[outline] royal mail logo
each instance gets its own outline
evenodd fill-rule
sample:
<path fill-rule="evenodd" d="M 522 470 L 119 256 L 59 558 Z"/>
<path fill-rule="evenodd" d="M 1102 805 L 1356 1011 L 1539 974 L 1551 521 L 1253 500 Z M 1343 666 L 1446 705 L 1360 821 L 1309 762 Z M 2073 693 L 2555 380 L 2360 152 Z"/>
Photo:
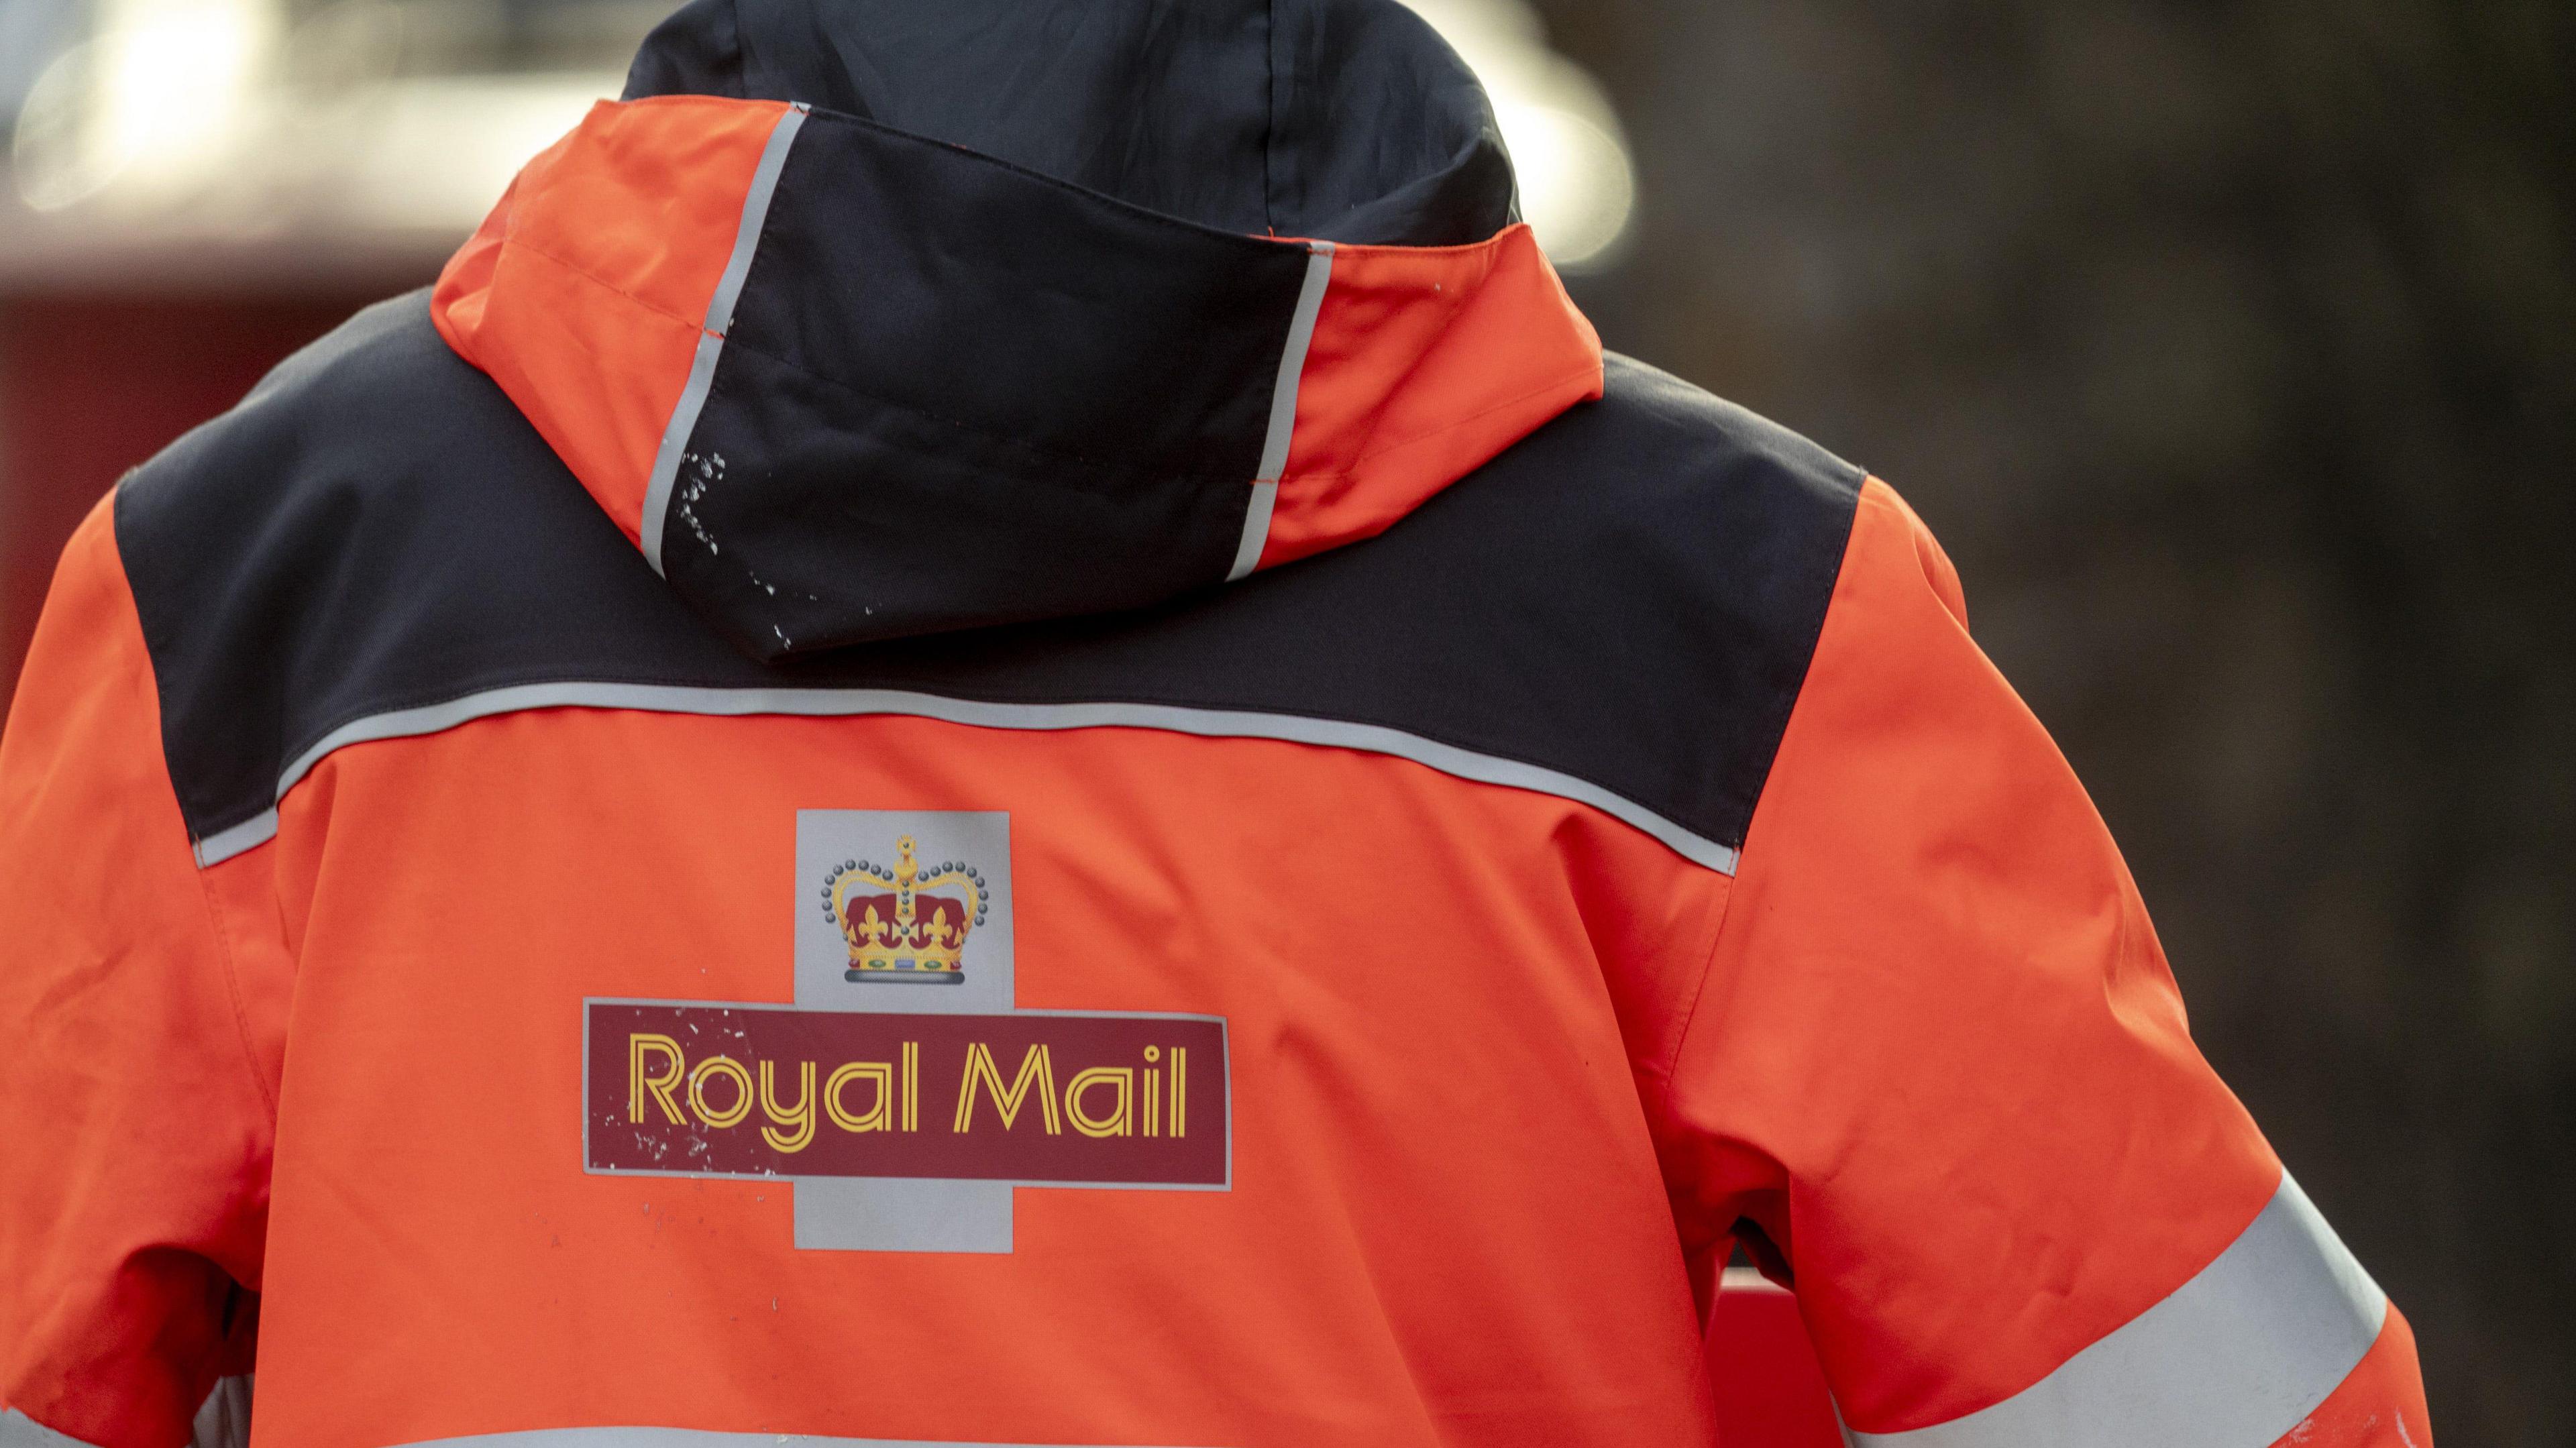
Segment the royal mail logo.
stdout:
<path fill-rule="evenodd" d="M 791 1180 L 798 1247 L 868 1250 L 1011 1251 L 1014 1189 L 1048 1187 L 1224 1191 L 1231 1185 L 1231 1105 L 1225 1021 L 1213 1016 L 1017 1009 L 1007 815 L 976 812 L 800 811 L 798 822 L 799 899 L 794 1004 L 591 999 L 585 1002 L 585 1159 L 590 1172 Z M 934 991 L 883 990 L 890 983 L 945 985 Z"/>
<path fill-rule="evenodd" d="M 824 915 L 843 933 L 848 952 L 848 981 L 869 983 L 962 983 L 961 958 L 969 931 L 986 921 L 989 893 L 978 868 L 961 862 L 944 862 L 924 872 L 916 863 L 914 837 L 906 834 L 896 839 L 896 864 L 887 868 L 854 858 L 834 867 L 825 877 L 822 891 Z"/>
<path fill-rule="evenodd" d="M 922 1178 L 1092 1185 L 1225 1185 L 1223 1025 L 1213 1020 L 1149 1016 L 891 1015 L 714 1005 L 591 1001 L 588 1007 L 594 1118 L 592 1165 L 603 1170 L 774 1177 Z"/>

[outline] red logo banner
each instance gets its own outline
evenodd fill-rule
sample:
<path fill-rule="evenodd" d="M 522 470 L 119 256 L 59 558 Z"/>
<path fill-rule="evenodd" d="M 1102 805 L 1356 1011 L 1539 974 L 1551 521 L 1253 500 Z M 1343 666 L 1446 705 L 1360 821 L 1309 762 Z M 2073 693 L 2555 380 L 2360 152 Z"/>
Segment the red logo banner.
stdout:
<path fill-rule="evenodd" d="M 723 1176 L 928 1178 L 1067 1184 L 1224 1187 L 1230 1184 L 1230 1108 L 1224 1022 L 1212 1017 L 1023 1011 L 993 1015 L 816 1011 L 763 1005 L 586 1001 L 586 1164 L 592 1171 Z"/>

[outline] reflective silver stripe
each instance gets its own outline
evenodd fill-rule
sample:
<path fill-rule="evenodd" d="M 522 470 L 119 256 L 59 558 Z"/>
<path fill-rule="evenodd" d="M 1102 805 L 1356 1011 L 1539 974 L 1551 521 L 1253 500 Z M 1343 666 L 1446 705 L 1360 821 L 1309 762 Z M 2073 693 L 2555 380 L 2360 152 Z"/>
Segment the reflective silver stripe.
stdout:
<path fill-rule="evenodd" d="M 1390 728 L 1284 714 L 1127 703 L 1022 704 L 975 701 L 902 691 L 867 689 L 735 689 L 594 682 L 564 682 L 508 686 L 433 705 L 361 718 L 332 731 L 292 761 L 276 787 L 279 799 L 329 753 L 356 743 L 434 733 L 488 716 L 561 706 L 720 716 L 911 716 L 994 729 L 1057 730 L 1105 727 L 1145 728 L 1211 738 L 1264 739 L 1373 753 L 1410 760 L 1454 777 L 1547 795 L 1591 806 L 1640 830 L 1697 864 L 1732 875 L 1738 851 L 1701 836 L 1607 789 L 1551 769 L 1470 751 Z M 200 861 L 210 865 L 228 856 L 210 847 L 250 828 L 238 825 L 200 843 Z M 267 837 L 261 833 L 230 852 L 235 854 Z"/>
<path fill-rule="evenodd" d="M 17 1409 L 0 1410 L 0 1448 L 92 1448 L 85 1442 L 36 1423 Z"/>
<path fill-rule="evenodd" d="M 1292 437 L 1300 379 L 1322 302 L 1327 290 L 1335 247 L 1330 241 L 1311 241 L 1308 264 L 1277 374 L 1263 453 L 1255 479 L 1275 482 L 1283 476 Z"/>
<path fill-rule="evenodd" d="M 253 1378 L 247 1374 L 218 1380 L 194 1418 L 190 1448 L 246 1448 Z M 88 1443 L 37 1423 L 16 1409 L 0 1410 L 0 1448 L 92 1448 Z"/>
<path fill-rule="evenodd" d="M 190 1448 L 248 1448 L 254 1385 L 254 1376 L 245 1374 L 218 1380 L 194 1419 Z"/>
<path fill-rule="evenodd" d="M 662 542 L 670 497 L 691 436 L 710 389 L 713 375 L 787 155 L 809 109 L 799 102 L 784 111 L 769 136 L 752 178 L 731 253 L 709 301 L 687 380 L 657 448 L 639 520 L 639 547 L 658 575 L 662 570 Z"/>
<path fill-rule="evenodd" d="M 698 339 L 686 383 L 659 445 L 639 518 L 639 546 L 656 575 L 663 574 L 662 545 L 670 498 L 689 438 L 711 388 L 713 374 L 721 354 L 723 337 L 702 331 Z"/>
<path fill-rule="evenodd" d="M 1887 1434 L 1849 1433 L 1864 1448 L 2267 1448 L 2313 1412 L 2349 1375 L 2379 1336 L 2388 1301 L 2286 1172 L 2273 1198 L 2234 1243 L 2191 1280 L 2141 1315 L 2079 1352 L 2028 1389 L 1988 1408 L 1928 1428 Z"/>
<path fill-rule="evenodd" d="M 250 819 L 197 841 L 193 848 L 198 867 L 204 868 L 265 843 L 277 834 L 279 822 L 276 810 L 272 808 Z"/>
<path fill-rule="evenodd" d="M 1116 1448 L 1112 1445 L 1009 1444 L 984 1441 L 863 1438 L 766 1432 L 732 1432 L 678 1428 L 601 1426 L 539 1429 L 463 1436 L 409 1444 L 402 1448 Z"/>
<path fill-rule="evenodd" d="M 1309 260 L 1274 383 L 1272 403 L 1264 443 L 1240 540 L 1227 581 L 1237 581 L 1253 572 L 1265 545 L 1275 502 L 1277 483 L 1284 474 L 1293 435 L 1299 385 L 1319 311 L 1328 286 L 1335 244 L 1327 241 L 1310 241 Z"/>
<path fill-rule="evenodd" d="M 1226 582 L 1238 581 L 1254 571 L 1265 545 L 1279 485 L 1276 481 L 1256 481 L 1251 486 L 1251 495 L 1238 546 Z"/>

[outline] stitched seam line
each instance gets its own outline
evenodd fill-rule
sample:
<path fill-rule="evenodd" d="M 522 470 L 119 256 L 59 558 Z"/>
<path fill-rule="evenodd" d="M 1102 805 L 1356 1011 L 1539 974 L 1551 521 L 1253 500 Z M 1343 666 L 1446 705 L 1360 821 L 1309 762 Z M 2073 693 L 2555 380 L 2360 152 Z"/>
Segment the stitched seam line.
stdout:
<path fill-rule="evenodd" d="M 268 1086 L 253 1044 L 234 951 L 221 911 L 205 878 L 206 870 L 197 866 L 194 853 L 195 838 L 187 823 L 186 810 L 170 773 L 166 745 L 161 752 L 161 772 L 173 805 L 181 814 L 182 832 L 190 847 L 189 867 L 196 880 L 217 952 L 245 1066 L 256 1094 L 274 1121 L 278 1105 Z M 128 686 L 159 720 L 160 703 L 154 647 L 139 604 L 135 599 L 111 513 L 109 539 L 128 606 L 145 647 L 144 668 L 128 678 Z M 119 491 L 126 479 L 119 479 Z"/>
<path fill-rule="evenodd" d="M 988 431 L 978 424 L 934 412 L 851 385 L 733 336 L 726 339 L 727 350 L 737 348 L 866 402 L 904 413 L 914 418 L 967 432 L 987 443 L 1035 461 L 1073 467 L 1112 477 L 1142 477 L 1152 480 L 1172 479 L 1205 486 L 1243 487 L 1251 479 L 1185 469 L 1114 463 L 1076 453 L 1062 452 Z M 919 451 L 906 446 L 907 453 Z"/>
<path fill-rule="evenodd" d="M 1562 388 L 1567 384 L 1593 375 L 1598 368 L 1588 366 L 1487 406 L 1437 427 L 1395 442 L 1383 444 L 1364 453 L 1346 469 L 1330 473 L 1293 473 L 1289 476 L 1302 480 L 1341 480 L 1356 477 L 1364 464 L 1390 453 L 1431 441 L 1490 416 Z"/>
<path fill-rule="evenodd" d="M 227 989 L 240 1043 L 255 1090 L 274 1121 L 278 1107 L 261 1070 L 248 1023 L 234 951 L 221 909 L 206 878 L 214 866 L 195 870 L 211 928 L 223 959 Z"/>
<path fill-rule="evenodd" d="M 1702 952 L 1698 975 L 1679 1030 L 1676 1034 L 1669 1068 L 1663 1074 L 1656 1104 L 1659 1116 L 1670 1119 L 1675 1083 L 1713 971 L 1714 958 L 1725 935 L 1725 926 L 1731 918 L 1742 869 L 1742 850 L 1738 847 L 1738 874 L 1727 878 L 1726 897 L 1709 929 L 1707 945 Z"/>
<path fill-rule="evenodd" d="M 842 689 L 862 689 L 914 694 L 933 699 L 1008 707 L 1044 707 L 1063 704 L 1131 705 L 1163 707 L 1196 712 L 1229 712 L 1276 715 L 1377 728 L 1481 756 L 1548 770 L 1591 785 L 1703 839 L 1740 852 L 1740 847 L 1670 812 L 1653 808 L 1632 794 L 1582 774 L 1532 759 L 1522 754 L 1437 733 L 1414 726 L 1359 714 L 1286 710 L 1257 704 L 1217 703 L 1171 698 L 1144 691 L 1074 699 L 1030 699 L 953 691 L 899 683 L 856 683 L 785 687 L 809 687 L 818 693 Z M 643 677 L 591 671 L 569 674 L 553 671 L 494 674 L 474 684 L 348 712 L 314 733 L 294 752 L 298 754 L 343 726 L 361 719 L 418 708 L 427 708 L 503 688 L 543 684 L 618 684 L 662 688 L 701 688 L 729 690 L 759 686 L 679 683 L 665 677 Z M 863 714 L 800 716 L 791 717 L 837 718 L 880 717 L 925 718 L 966 728 L 1004 728 L 945 720 L 919 714 L 871 711 Z M 1634 829 L 1639 828 L 1594 804 L 1568 799 L 1573 804 Z M 545 705 L 521 712 L 560 708 L 621 708 L 626 706 L 574 705 Z M 1155 730 L 1153 725 L 1114 723 L 1095 727 Z M 1309 744 L 1305 747 L 1340 749 L 1345 752 L 1377 753 L 1343 746 Z M 272 782 L 268 808 L 282 807 L 283 796 L 275 793 Z M 328 755 L 324 755 L 296 783 L 312 778 Z M 279 770 L 294 754 L 281 755 Z M 1224 739 L 1238 736 L 1191 736 Z M 751 715 L 722 717 L 790 717 Z M 1284 740 L 1271 742 L 1301 743 L 1305 741 Z M 368 739 L 359 743 L 389 742 Z M 637 710 L 648 714 L 667 711 Z M 1257 740 L 1267 736 L 1241 736 Z"/>
<path fill-rule="evenodd" d="M 687 318 L 600 277 L 581 266 L 515 235 L 505 235 L 500 242 L 504 250 L 515 249 L 549 262 L 595 287 L 627 300 L 656 315 L 685 327 L 694 333 L 705 333 L 703 319 Z"/>
<path fill-rule="evenodd" d="M 1204 486 L 1242 486 L 1248 479 L 1183 469 L 1163 469 L 1113 463 L 1074 453 L 1062 452 L 989 431 L 983 426 L 870 392 L 749 343 L 736 332 L 722 337 L 728 351 L 737 348 L 856 398 L 928 422 L 970 433 L 980 440 L 1035 461 L 1075 467 L 1098 474 L 1174 479 Z M 692 321 L 602 279 L 577 264 L 530 243 L 507 238 L 504 248 L 517 248 L 550 263 L 574 277 L 700 335 L 710 335 L 699 321 Z"/>
<path fill-rule="evenodd" d="M 1131 219 L 1146 222 L 1202 242 L 1242 249 L 1279 245 L 1268 237 L 1257 237 L 1162 212 L 967 146 L 938 140 L 865 117 L 814 106 L 808 111 L 808 122 L 823 121 L 928 151 L 944 160 L 955 155 L 1112 210 Z M 726 107 L 764 103 L 741 96 L 665 94 L 609 102 L 615 106 L 694 106 Z M 737 43 L 747 69 L 758 63 L 746 43 Z"/>
<path fill-rule="evenodd" d="M 818 372 L 729 333 L 723 337 L 727 348 L 738 348 L 849 395 L 925 421 L 971 433 L 983 441 L 1040 461 L 1068 464 L 1112 475 L 1152 474 L 1208 486 L 1230 486 L 1239 481 L 1228 476 L 1182 469 L 1164 471 L 1116 464 L 1076 453 L 1062 452 L 991 432 L 980 425 L 861 389 L 841 379 Z M 1295 472 L 1289 475 L 1302 480 L 1330 481 L 1354 477 L 1365 464 L 1394 452 L 1428 442 L 1499 412 L 1598 374 L 1599 364 L 1589 364 L 1421 433 L 1371 448 L 1344 470 L 1330 473 Z M 688 319 L 595 275 L 586 268 L 516 236 L 505 236 L 500 244 L 506 249 L 516 248 L 556 266 L 572 276 L 698 334 L 708 335 L 701 321 Z"/>
<path fill-rule="evenodd" d="M 1050 189 L 1111 210 L 1131 220 L 1144 222 L 1203 244 L 1226 247 L 1247 256 L 1276 254 L 1279 248 L 1296 244 L 1253 236 L 1172 215 L 964 146 L 935 140 L 864 117 L 817 108 L 810 113 L 810 120 L 824 121 L 927 150 L 942 159 L 959 155 Z"/>
<path fill-rule="evenodd" d="M 1277 219 L 1274 198 L 1278 187 L 1276 147 L 1280 125 L 1281 96 L 1278 63 L 1280 40 L 1276 0 L 1264 4 L 1265 105 L 1262 144 L 1263 166 L 1263 218 L 1266 233 L 1277 236 Z"/>
<path fill-rule="evenodd" d="M 1714 966 L 1714 958 L 1725 937 L 1725 925 L 1730 922 L 1753 843 L 1751 831 L 1752 817 L 1748 812 L 1745 835 L 1737 845 L 1737 871 L 1729 879 L 1727 899 L 1711 937 L 1699 980 L 1674 1046 L 1673 1068 L 1661 1083 L 1658 1106 L 1668 1118 L 1676 1082 Z M 1856 493 L 1853 514 L 1817 624 L 1796 688 L 1787 691 L 1786 702 L 1776 715 L 1777 727 L 1770 731 L 1772 746 L 1755 799 L 1757 806 L 1768 785 L 1771 771 L 1812 669 L 1844 567 L 1848 563 L 1852 532 L 1856 532 L 1861 499 Z M 1860 487 L 1865 490 L 1868 478 L 1864 473 Z"/>
<path fill-rule="evenodd" d="M 1755 737 L 1769 739 L 1769 749 L 1762 757 L 1758 775 L 1753 779 L 1744 817 L 1748 838 L 1753 816 L 1769 786 L 1770 777 L 1813 669 L 1845 570 L 1851 564 L 1851 551 L 1871 475 L 1860 471 L 1854 488 L 1852 509 L 1846 521 L 1844 535 L 1834 557 L 1832 572 L 1814 616 L 1813 627 L 1806 632 L 1808 643 L 1793 684 L 1782 692 L 1781 702 L 1763 720 L 1763 731 Z"/>

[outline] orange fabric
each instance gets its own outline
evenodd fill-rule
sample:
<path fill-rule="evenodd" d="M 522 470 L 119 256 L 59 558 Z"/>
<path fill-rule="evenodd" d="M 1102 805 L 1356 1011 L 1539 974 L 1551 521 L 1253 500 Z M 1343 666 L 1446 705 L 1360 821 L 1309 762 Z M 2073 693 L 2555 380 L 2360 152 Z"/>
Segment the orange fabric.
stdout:
<path fill-rule="evenodd" d="M 34 927 L 0 972 L 0 1017 L 39 1026 L 0 1066 L 0 1112 L 47 1171 L 0 1176 L 0 1322 L 0 1395 L 41 1422 L 106 1448 L 169 1448 L 216 1372 L 240 1367 L 247 1314 L 221 1339 L 229 1283 L 267 1288 L 258 1353 L 266 1443 L 385 1442 L 583 1422 L 994 1441 L 1710 1443 L 1716 1430 L 1685 1256 L 1749 1216 L 1784 1249 L 1823 1366 L 1856 1428 L 1922 1427 L 2008 1396 L 2192 1276 L 2263 1206 L 2278 1166 L 2195 1052 L 2131 886 L 2065 766 L 1967 639 L 1947 562 L 1901 501 L 1871 483 L 1811 672 L 1733 883 L 1582 807 L 1347 751 L 1110 728 L 1035 734 L 898 718 L 717 718 L 551 709 L 341 750 L 289 795 L 275 844 L 197 873 L 162 769 L 151 674 L 102 508 L 67 555 L 0 758 L 0 914 Z M 581 1167 L 581 999 L 787 1000 L 797 809 L 1002 809 L 1010 812 L 1022 1007 L 1219 1014 L 1229 1022 L 1235 1176 L 1225 1193 L 1022 1189 L 1012 1252 L 993 1256 L 796 1250 L 789 1182 L 595 1176 Z M 2407 1329 L 2393 1311 L 2382 1343 L 2288 1444 L 2428 1444 Z M 907 1371 L 843 1392 L 873 1353 L 898 1349 Z"/>
<path fill-rule="evenodd" d="M 86 1442 L 122 1448 L 168 1448 L 187 1439 L 189 1421 L 219 1373 L 239 1370 L 249 1322 L 237 1310 L 233 1342 L 223 1332 L 232 1286 L 261 1283 L 273 1117 L 259 1059 L 282 1035 L 277 994 L 246 989 L 224 938 L 164 769 L 153 673 L 114 544 L 110 501 L 100 503 L 66 549 L 0 744 L 0 919 L 9 923 L 0 961 L 0 1020 L 9 1023 L 9 1049 L 0 1061 L 0 1113 L 7 1161 L 0 1188 L 0 1402 Z"/>
<path fill-rule="evenodd" d="M 1039 734 L 902 719 L 725 719 L 557 709 L 341 750 L 289 794 L 273 859 L 274 908 L 299 955 L 260 1357 L 264 1443 L 390 1443 L 535 1426 L 599 1422 L 999 1442 L 1708 1444 L 1714 1431 L 1694 1312 L 1623 1033 L 1650 1060 L 1668 1040 L 1713 935 L 1727 881 L 1587 808 L 1360 753 L 1114 728 Z M 787 1182 L 585 1175 L 579 1134 L 581 999 L 789 1000 L 798 808 L 1008 809 L 1021 1006 L 1223 1014 L 1232 1044 L 1235 1186 L 1226 1193 L 1021 1189 L 1014 1251 L 997 1257 L 795 1250 Z"/>
<path fill-rule="evenodd" d="M 1947 561 L 1894 492 L 1867 483 L 1820 642 L 1748 834 L 1735 892 L 1674 1079 L 1668 1152 L 1686 1238 L 1711 1241 L 1748 1216 L 1782 1249 L 1847 1424 L 1886 1433 L 1939 1423 L 2009 1397 L 2169 1294 L 2230 1244 L 2272 1197 L 2281 1168 L 2249 1119 L 2192 1046 L 2179 996 L 2129 876 L 2092 806 L 2048 737 L 1969 638 Z"/>
<path fill-rule="evenodd" d="M 2409 1324 L 2392 1303 L 2378 1339 L 2338 1390 L 2297 1426 L 2276 1441 L 2274 1448 L 2435 1448 L 2418 1368 L 2415 1340 Z"/>
<path fill-rule="evenodd" d="M 215 1374 L 241 1366 L 248 1312 L 222 1337 L 231 1283 L 265 1290 L 258 1335 L 263 1448 L 601 1423 L 994 1442 L 1711 1444 L 1717 1431 L 1687 1260 L 1749 1216 L 1784 1250 L 1821 1363 L 1854 1427 L 1885 1432 L 1945 1420 L 2015 1393 L 2200 1270 L 2265 1204 L 2279 1166 L 2197 1054 L 2128 878 L 2063 762 L 1966 637 L 1947 563 L 1901 501 L 1870 484 L 1809 676 L 1733 882 L 1584 807 L 1358 752 L 1117 728 L 1026 733 L 902 718 L 717 718 L 561 708 L 338 751 L 288 795 L 275 842 L 198 873 L 162 766 L 153 678 L 102 507 L 67 553 L 0 755 L 0 918 L 26 925 L 0 961 L 0 1115 L 30 1170 L 0 1176 L 0 1399 L 99 1448 L 172 1448 Z M 1221 1193 L 1022 1188 L 1008 1254 L 797 1250 L 790 1181 L 597 1175 L 583 1170 L 583 998 L 769 1003 L 792 999 L 799 809 L 1007 810 L 1019 1007 L 1219 1015 L 1227 1020 L 1233 1185 Z M 2396 1315 L 2352 1379 L 2285 1443 L 2426 1448 L 2411 1338 Z"/>
<path fill-rule="evenodd" d="M 1601 345 L 1523 224 L 1476 245 L 1443 248 L 1337 247 L 1300 379 L 1291 444 L 1259 566 L 1269 567 L 1376 534 L 1567 407 L 1603 393 Z"/>
<path fill-rule="evenodd" d="M 643 501 L 656 451 L 685 384 L 710 300 L 733 249 L 754 170 L 785 105 L 701 97 L 663 97 L 627 103 L 599 102 L 577 129 L 526 165 L 477 233 L 448 261 L 433 296 L 432 319 L 454 350 L 495 379 L 631 540 L 639 537 Z"/>

